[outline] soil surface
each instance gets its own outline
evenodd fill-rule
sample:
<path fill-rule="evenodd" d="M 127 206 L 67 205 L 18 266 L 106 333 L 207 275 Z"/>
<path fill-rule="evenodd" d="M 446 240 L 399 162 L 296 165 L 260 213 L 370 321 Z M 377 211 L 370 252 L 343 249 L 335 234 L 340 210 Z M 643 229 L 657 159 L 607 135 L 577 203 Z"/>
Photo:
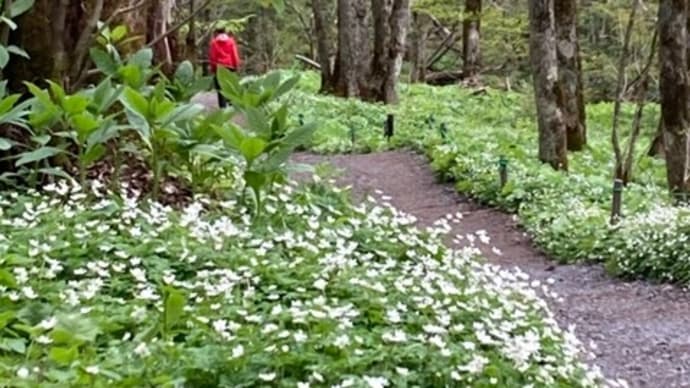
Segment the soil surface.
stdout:
<path fill-rule="evenodd" d="M 449 214 L 463 213 L 463 222 L 453 225 L 452 236 L 486 231 L 492 241 L 488 244 L 476 243 L 489 261 L 507 267 L 518 267 L 533 279 L 546 283 L 556 281 L 548 287 L 562 298 L 548 298 L 550 306 L 563 328 L 574 324 L 577 336 L 597 358 L 589 362 L 599 366 L 608 379 L 623 379 L 632 387 L 690 387 L 690 294 L 674 286 L 621 281 L 608 276 L 600 265 L 560 265 L 550 260 L 537 250 L 512 216 L 478 205 L 457 193 L 452 186 L 439 184 L 424 158 L 414 153 L 402 151 L 360 155 L 322 156 L 304 153 L 295 156 L 295 161 L 312 164 L 328 162 L 343 172 L 337 179 L 339 184 L 351 186 L 355 198 L 363 198 L 369 195 L 389 202 L 397 208 L 416 217 L 423 227 Z M 467 243 L 467 238 L 454 243 Z"/>

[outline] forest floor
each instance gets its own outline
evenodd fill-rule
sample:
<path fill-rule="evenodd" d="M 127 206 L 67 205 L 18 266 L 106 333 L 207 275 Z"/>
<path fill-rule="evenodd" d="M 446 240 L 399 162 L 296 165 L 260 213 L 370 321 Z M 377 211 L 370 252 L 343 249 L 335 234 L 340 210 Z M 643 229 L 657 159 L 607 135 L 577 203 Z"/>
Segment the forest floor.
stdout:
<path fill-rule="evenodd" d="M 359 155 L 323 156 L 305 153 L 296 155 L 294 161 L 311 164 L 328 163 L 341 171 L 337 178 L 339 185 L 351 186 L 355 199 L 363 199 L 370 195 L 416 217 L 421 226 L 428 226 L 449 214 L 462 213 L 462 222 L 453 226 L 450 236 L 473 234 L 483 230 L 492 238 L 489 244 L 475 243 L 489 261 L 507 268 L 518 268 L 543 284 L 549 284 L 550 291 L 558 293 L 558 298 L 546 298 L 560 325 L 565 328 L 575 324 L 575 334 L 596 357 L 591 362 L 600 367 L 608 379 L 624 379 L 632 387 L 690 387 L 690 293 L 675 286 L 623 281 L 612 278 L 599 265 L 561 265 L 547 258 L 535 248 L 527 235 L 521 230 L 512 216 L 479 205 L 457 193 L 451 185 L 438 184 L 424 157 L 410 152 L 398 151 Z M 468 244 L 467 238 L 453 239 L 448 244 Z"/>

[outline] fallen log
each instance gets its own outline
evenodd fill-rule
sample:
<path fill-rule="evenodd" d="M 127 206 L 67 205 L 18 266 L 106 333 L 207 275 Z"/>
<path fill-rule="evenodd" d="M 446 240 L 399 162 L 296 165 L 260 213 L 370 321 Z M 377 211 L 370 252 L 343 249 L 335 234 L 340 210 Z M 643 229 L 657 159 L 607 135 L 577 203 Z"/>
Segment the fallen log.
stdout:
<path fill-rule="evenodd" d="M 294 57 L 298 60 L 306 64 L 307 65 L 312 67 L 318 70 L 321 70 L 321 65 L 315 61 L 309 58 L 298 54 Z"/>
<path fill-rule="evenodd" d="M 430 73 L 426 75 L 425 82 L 431 85 L 442 86 L 453 84 L 456 84 L 463 79 L 463 74 L 462 70 L 456 70 L 452 71 L 445 71 Z"/>

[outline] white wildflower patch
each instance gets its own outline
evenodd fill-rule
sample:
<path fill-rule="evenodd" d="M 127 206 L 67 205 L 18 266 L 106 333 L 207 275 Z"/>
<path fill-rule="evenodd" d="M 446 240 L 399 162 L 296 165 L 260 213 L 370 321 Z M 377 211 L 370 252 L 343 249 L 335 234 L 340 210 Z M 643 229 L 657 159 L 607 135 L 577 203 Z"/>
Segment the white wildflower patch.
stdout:
<path fill-rule="evenodd" d="M 11 311 L 20 312 L 8 325 L 32 329 L 32 342 L 12 342 L 13 349 L 33 348 L 29 355 L 11 356 L 5 362 L 13 367 L 0 370 L 0 380 L 29 379 L 56 385 L 86 381 L 99 385 L 147 384 L 154 374 L 201 387 L 219 384 L 253 386 L 289 381 L 298 386 L 423 386 L 433 380 L 465 387 L 481 380 L 498 387 L 508 381 L 547 387 L 557 382 L 576 387 L 593 387 L 604 383 L 600 373 L 581 362 L 581 345 L 572 334 L 559 328 L 545 304 L 522 274 L 481 263 L 474 248 L 447 250 L 441 239 L 461 216 L 444 218 L 426 231 L 414 226 L 415 219 L 389 206 L 351 205 L 339 194 L 319 187 L 308 189 L 280 186 L 264 200 L 270 211 L 253 221 L 248 210 L 233 201 L 221 204 L 196 201 L 181 210 L 129 200 L 121 202 L 101 197 L 96 204 L 85 201 L 80 193 L 57 184 L 51 188 L 60 201 L 45 196 L 0 198 L 4 220 L 0 225 L 0 262 L 13 281 L 3 283 L 0 293 Z M 464 238 L 489 247 L 492 239 L 480 231 Z M 56 373 L 45 367 L 59 363 L 72 374 Z M 31 236 L 27 235 L 26 223 L 34 223 Z"/>

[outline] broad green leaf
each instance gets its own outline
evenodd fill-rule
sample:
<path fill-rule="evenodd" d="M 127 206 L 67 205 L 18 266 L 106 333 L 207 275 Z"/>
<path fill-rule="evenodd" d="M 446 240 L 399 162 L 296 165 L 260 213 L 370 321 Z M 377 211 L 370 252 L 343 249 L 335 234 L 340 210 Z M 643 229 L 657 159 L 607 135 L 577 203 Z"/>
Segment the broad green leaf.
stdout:
<path fill-rule="evenodd" d="M 259 172 L 251 171 L 246 171 L 244 174 L 244 178 L 247 185 L 251 188 L 257 193 L 259 192 L 268 181 L 267 175 Z"/>
<path fill-rule="evenodd" d="M 49 93 L 45 90 L 40 88 L 35 84 L 28 82 L 23 83 L 26 85 L 30 93 L 35 97 L 37 101 L 44 105 L 46 107 L 50 107 L 48 106 L 54 105 Z"/>
<path fill-rule="evenodd" d="M 165 301 L 165 318 L 166 330 L 169 330 L 175 326 L 178 322 L 182 316 L 184 311 L 184 307 L 186 303 L 186 299 L 184 295 L 180 291 L 173 289 L 167 289 L 167 297 Z"/>
<path fill-rule="evenodd" d="M 12 273 L 7 270 L 0 268 L 0 285 L 13 288 L 17 286 L 16 281 Z"/>
<path fill-rule="evenodd" d="M 51 135 L 46 134 L 44 135 L 32 136 L 31 139 L 34 142 L 42 146 L 44 146 L 48 144 L 52 138 Z"/>
<path fill-rule="evenodd" d="M 265 139 L 270 140 L 271 136 L 271 131 L 270 124 L 267 117 L 261 110 L 257 108 L 250 107 L 245 110 L 245 115 L 248 127 L 253 131 L 260 136 Z"/>
<path fill-rule="evenodd" d="M 255 137 L 250 137 L 243 140 L 240 146 L 240 150 L 245 159 L 250 163 L 254 161 L 257 157 L 261 155 L 265 149 L 267 145 L 265 141 L 259 138 Z"/>
<path fill-rule="evenodd" d="M 273 98 L 276 99 L 280 98 L 283 95 L 291 90 L 299 83 L 300 77 L 301 76 L 297 75 L 287 80 L 280 85 L 277 89 L 273 95 Z"/>
<path fill-rule="evenodd" d="M 0 114 L 3 114 L 11 110 L 12 108 L 19 99 L 22 96 L 19 94 L 14 94 L 16 95 L 11 95 L 6 97 L 1 100 L 0 101 Z"/>
<path fill-rule="evenodd" d="M 75 130 L 77 131 L 80 143 L 84 142 L 89 134 L 99 127 L 99 123 L 94 116 L 88 113 L 82 113 L 72 117 L 71 122 Z"/>
<path fill-rule="evenodd" d="M 129 64 L 135 65 L 143 69 L 147 69 L 152 66 L 153 56 L 153 50 L 150 48 L 145 48 L 136 52 L 129 60 Z"/>
<path fill-rule="evenodd" d="M 239 151 L 242 143 L 246 136 L 240 128 L 235 125 L 231 123 L 227 123 L 224 125 L 214 125 L 212 126 L 216 133 L 222 138 L 226 145 L 234 149 Z"/>
<path fill-rule="evenodd" d="M 118 42 L 125 38 L 128 32 L 127 26 L 123 25 L 118 25 L 120 26 L 115 27 L 110 34 L 110 37 L 113 42 Z"/>
<path fill-rule="evenodd" d="M 301 127 L 289 132 L 282 140 L 282 142 L 294 148 L 307 143 L 317 128 L 315 123 L 308 123 Z"/>
<path fill-rule="evenodd" d="M 95 162 L 101 159 L 105 154 L 107 150 L 106 147 L 101 144 L 97 144 L 92 147 L 88 149 L 86 153 L 82 156 L 81 160 L 84 165 L 89 166 Z"/>
<path fill-rule="evenodd" d="M 54 347 L 50 350 L 49 355 L 50 359 L 57 363 L 58 365 L 67 366 L 76 360 L 79 356 L 78 350 L 76 346 L 69 347 Z"/>
<path fill-rule="evenodd" d="M 4 329 L 8 324 L 16 318 L 16 314 L 14 310 L 9 310 L 0 313 L 0 330 Z"/>
<path fill-rule="evenodd" d="M 2 138 L 0 136 L 0 151 L 7 151 L 11 149 L 13 145 L 13 144 L 10 139 Z"/>
<path fill-rule="evenodd" d="M 49 167 L 47 168 L 42 168 L 38 170 L 39 173 L 50 176 L 56 176 L 67 180 L 68 181 L 73 181 L 73 180 L 72 176 L 68 174 L 63 170 L 59 168 Z"/>
<path fill-rule="evenodd" d="M 20 354 L 25 354 L 26 348 L 26 341 L 22 338 L 0 338 L 0 349 L 7 351 L 14 352 Z"/>
<path fill-rule="evenodd" d="M 142 72 L 141 68 L 135 65 L 131 64 L 120 67 L 117 72 L 124 84 L 132 88 L 136 89 L 140 89 L 144 85 L 146 81 L 144 77 L 144 73 Z"/>
<path fill-rule="evenodd" d="M 129 123 L 132 127 L 141 137 L 144 142 L 150 147 L 151 145 L 151 128 L 147 120 L 142 116 L 135 112 L 130 109 L 126 109 L 125 112 Z"/>
<path fill-rule="evenodd" d="M 51 336 L 56 344 L 67 344 L 65 345 L 79 344 L 87 342 L 93 342 L 100 333 L 97 323 L 91 319 L 80 314 L 70 315 L 63 315 L 58 315 L 58 324 L 52 332 Z"/>
<path fill-rule="evenodd" d="M 10 58 L 9 52 L 7 48 L 4 46 L 0 45 L 0 68 L 5 68 L 9 62 Z"/>
<path fill-rule="evenodd" d="M 192 63 L 189 61 L 183 61 L 178 67 L 174 75 L 175 79 L 185 86 L 189 86 L 193 82 L 194 78 L 194 69 Z"/>
<path fill-rule="evenodd" d="M 127 86 L 122 94 L 120 100 L 127 109 L 143 118 L 143 119 L 148 120 L 150 113 L 150 108 L 149 101 L 141 94 L 135 90 Z"/>
<path fill-rule="evenodd" d="M 36 0 L 14 0 L 11 4 L 9 12 L 9 18 L 15 18 L 23 14 L 32 8 Z M 9 0 L 4 0 L 7 1 Z"/>
<path fill-rule="evenodd" d="M 44 146 L 36 150 L 20 154 L 18 159 L 15 164 L 16 167 L 42 160 L 49 158 L 61 153 L 63 151 L 57 148 L 48 146 Z"/>
<path fill-rule="evenodd" d="M 61 106 L 69 116 L 81 114 L 85 112 L 90 102 L 89 98 L 85 96 L 81 95 L 66 96 Z"/>
<path fill-rule="evenodd" d="M 92 48 L 90 51 L 90 56 L 92 60 L 96 66 L 100 71 L 106 75 L 110 76 L 115 75 L 118 71 L 118 64 L 109 53 L 99 48 Z"/>
<path fill-rule="evenodd" d="M 7 45 L 7 51 L 12 54 L 22 57 L 26 59 L 30 59 L 30 57 L 28 53 L 24 50 L 19 47 L 13 45 L 9 45 L 8 47 Z"/>

